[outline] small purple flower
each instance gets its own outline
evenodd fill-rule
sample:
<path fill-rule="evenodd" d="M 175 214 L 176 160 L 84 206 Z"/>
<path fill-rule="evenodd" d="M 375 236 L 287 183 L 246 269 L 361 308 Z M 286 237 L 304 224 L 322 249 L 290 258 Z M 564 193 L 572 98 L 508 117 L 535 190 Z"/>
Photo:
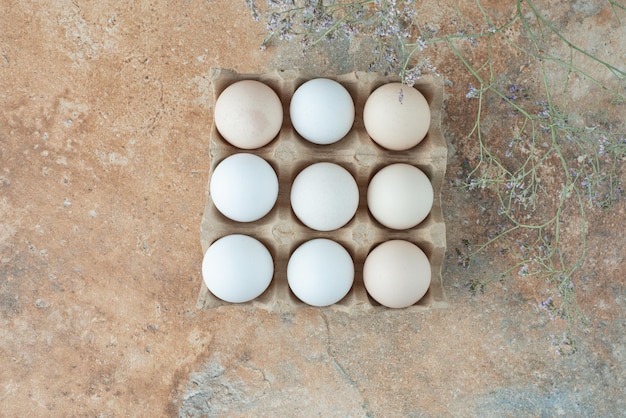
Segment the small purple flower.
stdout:
<path fill-rule="evenodd" d="M 419 37 L 417 41 L 420 49 L 420 51 L 422 51 L 427 48 L 427 45 L 425 41 L 420 37 Z"/>
<path fill-rule="evenodd" d="M 545 310 L 550 312 L 550 310 L 554 307 L 552 295 L 545 300 L 541 302 L 540 306 Z"/>
<path fill-rule="evenodd" d="M 518 93 L 522 92 L 522 88 L 516 85 L 513 84 L 509 86 L 508 91 L 509 89 L 509 94 L 507 97 L 509 100 L 514 101 L 518 99 L 519 98 Z"/>
<path fill-rule="evenodd" d="M 479 90 L 478 90 L 470 84 L 468 89 L 468 93 L 466 94 L 466 98 L 470 99 L 479 97 Z"/>
<path fill-rule="evenodd" d="M 417 66 L 405 71 L 404 76 L 404 81 L 408 86 L 412 87 L 422 74 L 420 68 Z"/>
<path fill-rule="evenodd" d="M 529 274 L 529 270 L 528 265 L 524 264 L 521 268 L 518 273 L 518 275 L 524 277 L 522 276 L 526 276 Z"/>

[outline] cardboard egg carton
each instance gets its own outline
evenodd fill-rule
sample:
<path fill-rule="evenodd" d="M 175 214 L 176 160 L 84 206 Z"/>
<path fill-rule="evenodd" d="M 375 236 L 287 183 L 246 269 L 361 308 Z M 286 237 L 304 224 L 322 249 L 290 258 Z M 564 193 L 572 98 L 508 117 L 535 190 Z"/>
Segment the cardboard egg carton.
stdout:
<path fill-rule="evenodd" d="M 329 308 L 347 312 L 359 312 L 386 309 L 368 295 L 363 282 L 362 269 L 367 254 L 378 244 L 393 239 L 403 239 L 418 245 L 425 253 L 430 261 L 432 274 L 430 288 L 421 300 L 406 309 L 418 310 L 448 306 L 443 291 L 441 272 L 446 246 L 445 225 L 442 212 L 440 192 L 444 178 L 447 158 L 447 146 L 440 127 L 443 87 L 440 79 L 425 76 L 414 85 L 427 99 L 431 112 L 430 130 L 422 142 L 412 149 L 400 152 L 387 150 L 374 143 L 368 136 L 363 124 L 363 107 L 370 93 L 381 85 L 399 80 L 368 72 L 356 72 L 328 78 L 335 80 L 346 88 L 354 100 L 356 113 L 354 125 L 346 137 L 332 145 L 317 145 L 304 140 L 290 124 L 289 109 L 290 100 L 296 89 L 311 78 L 304 78 L 295 72 L 281 71 L 264 74 L 240 74 L 232 70 L 213 68 L 210 75 L 213 106 L 221 93 L 232 83 L 245 79 L 258 80 L 270 86 L 279 96 L 283 105 L 284 115 L 283 125 L 277 137 L 269 144 L 257 150 L 241 150 L 227 143 L 221 136 L 213 123 L 210 134 L 210 176 L 221 161 L 232 154 L 247 152 L 260 156 L 274 168 L 279 180 L 279 193 L 277 203 L 269 214 L 255 222 L 241 223 L 230 220 L 220 213 L 213 204 L 207 183 L 206 204 L 201 226 L 201 242 L 204 253 L 217 238 L 236 233 L 250 235 L 264 244 L 273 256 L 275 269 L 271 284 L 261 296 L 246 304 L 260 307 L 273 311 L 289 311 L 309 306 L 299 300 L 289 289 L 286 272 L 289 257 L 298 246 L 313 238 L 326 238 L 335 240 L 345 247 L 352 256 L 355 266 L 354 285 L 346 297 Z M 359 206 L 356 214 L 350 222 L 338 230 L 327 232 L 311 230 L 299 221 L 291 209 L 290 193 L 293 180 L 302 169 L 316 162 L 334 162 L 345 168 L 354 176 L 359 188 Z M 368 211 L 366 199 L 368 182 L 382 167 L 399 162 L 411 164 L 421 169 L 430 178 L 434 191 L 434 204 L 428 217 L 416 227 L 405 230 L 388 229 L 376 221 Z M 230 304 L 215 297 L 203 283 L 197 303 L 197 308 L 212 308 Z"/>

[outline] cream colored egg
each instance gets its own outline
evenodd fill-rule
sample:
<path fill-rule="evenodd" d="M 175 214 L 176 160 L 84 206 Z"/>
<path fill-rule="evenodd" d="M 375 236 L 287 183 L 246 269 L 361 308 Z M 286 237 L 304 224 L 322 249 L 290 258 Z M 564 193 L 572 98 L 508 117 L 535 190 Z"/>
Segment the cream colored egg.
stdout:
<path fill-rule="evenodd" d="M 263 83 L 255 80 L 242 80 L 231 85 L 222 92 L 215 103 L 214 117 L 216 128 L 225 140 L 236 147 L 243 149 L 254 149 L 262 147 L 272 141 L 280 131 L 283 120 L 283 109 L 282 104 L 278 96 L 270 87 Z"/>
<path fill-rule="evenodd" d="M 412 228 L 422 222 L 431 211 L 434 200 L 433 188 L 429 179 L 419 168 L 406 163 L 397 163 L 386 166 L 376 173 L 368 185 L 367 196 L 368 209 L 374 218 L 386 227 L 399 230 Z"/>
<path fill-rule="evenodd" d="M 389 83 L 378 88 L 369 95 L 364 107 L 363 120 L 367 132 L 374 142 L 387 149 L 396 151 L 407 150 L 417 145 L 425 138 L 430 126 L 430 110 L 428 102 L 421 92 L 414 88 L 400 83 Z"/>
<path fill-rule="evenodd" d="M 363 274 L 364 284 L 369 295 L 382 305 L 391 308 L 406 308 L 416 303 L 427 293 L 431 280 L 431 269 L 429 261 L 424 252 L 416 245 L 410 242 L 402 240 L 392 240 L 383 243 L 372 250 L 366 259 L 363 268 Z"/>

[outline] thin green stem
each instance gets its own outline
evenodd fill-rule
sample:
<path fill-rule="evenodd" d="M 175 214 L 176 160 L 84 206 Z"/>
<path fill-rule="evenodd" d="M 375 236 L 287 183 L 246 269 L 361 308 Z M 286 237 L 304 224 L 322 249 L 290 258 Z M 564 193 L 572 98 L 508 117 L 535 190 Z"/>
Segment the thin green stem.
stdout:
<path fill-rule="evenodd" d="M 584 50 L 571 42 L 548 21 L 542 17 L 540 12 L 536 8 L 531 0 L 526 0 L 526 2 L 531 9 L 536 18 L 540 21 L 569 47 L 584 55 L 594 61 L 602 65 L 611 71 L 615 76 L 622 77 L 626 76 L 626 72 L 608 63 L 594 55 Z M 520 5 L 522 0 L 516 0 L 519 11 L 521 7 Z M 523 15 L 520 15 L 524 21 Z"/>

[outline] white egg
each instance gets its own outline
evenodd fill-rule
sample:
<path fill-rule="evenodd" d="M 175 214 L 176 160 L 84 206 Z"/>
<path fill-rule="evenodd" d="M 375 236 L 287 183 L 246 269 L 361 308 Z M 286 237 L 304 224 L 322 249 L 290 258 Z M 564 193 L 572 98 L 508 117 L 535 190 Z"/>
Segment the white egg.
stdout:
<path fill-rule="evenodd" d="M 429 261 L 424 252 L 416 245 L 410 242 L 402 240 L 393 240 L 382 243 L 368 254 L 363 267 L 363 278 L 366 289 L 370 296 L 382 305 L 391 308 L 402 308 L 410 306 L 419 301 L 427 292 L 431 282 L 431 269 Z"/>
<path fill-rule="evenodd" d="M 354 278 L 354 265 L 351 256 L 343 246 L 334 241 L 327 239 L 314 239 L 304 243 L 296 249 L 289 259 L 287 273 L 289 286 L 295 295 L 304 302 L 313 306 L 328 306 L 338 302 L 346 296 L 352 286 Z"/>
<path fill-rule="evenodd" d="M 299 220 L 311 229 L 322 231 L 329 231 L 337 229 L 348 223 L 354 216 L 358 207 L 359 193 L 358 186 L 353 176 L 344 168 L 334 163 L 323 162 L 310 165 L 298 174 L 293 183 L 290 196 L 292 209 Z"/>
<path fill-rule="evenodd" d="M 275 205 L 278 195 L 278 179 L 276 173 L 267 161 L 255 155 L 246 153 L 241 153 L 229 156 L 217 165 L 211 177 L 209 188 L 210 195 L 215 206 L 222 214 L 231 219 L 240 222 L 251 222 L 259 219 L 268 214 Z"/>
<path fill-rule="evenodd" d="M 375 174 L 368 186 L 367 195 L 367 205 L 373 217 L 386 227 L 399 230 L 411 228 L 417 225 L 427 217 L 431 210 L 434 199 L 434 192 L 429 179 L 419 168 L 405 163 L 397 163 L 385 167 Z"/>
<path fill-rule="evenodd" d="M 220 238 L 210 246 L 204 256 L 202 267 L 203 279 L 210 292 L 222 300 L 233 303 L 240 303 L 250 301 L 261 295 L 268 287 L 271 282 L 274 271 L 273 259 L 269 251 L 261 242 L 247 235 L 235 234 Z"/>
<path fill-rule="evenodd" d="M 296 90 L 292 97 L 290 105 L 290 116 L 293 127 L 303 138 L 313 143 L 325 145 L 334 143 L 342 139 L 350 130 L 353 124 L 355 116 L 355 109 L 353 100 L 348 91 L 339 83 L 333 80 L 322 78 L 318 78 L 307 81 Z"/>

